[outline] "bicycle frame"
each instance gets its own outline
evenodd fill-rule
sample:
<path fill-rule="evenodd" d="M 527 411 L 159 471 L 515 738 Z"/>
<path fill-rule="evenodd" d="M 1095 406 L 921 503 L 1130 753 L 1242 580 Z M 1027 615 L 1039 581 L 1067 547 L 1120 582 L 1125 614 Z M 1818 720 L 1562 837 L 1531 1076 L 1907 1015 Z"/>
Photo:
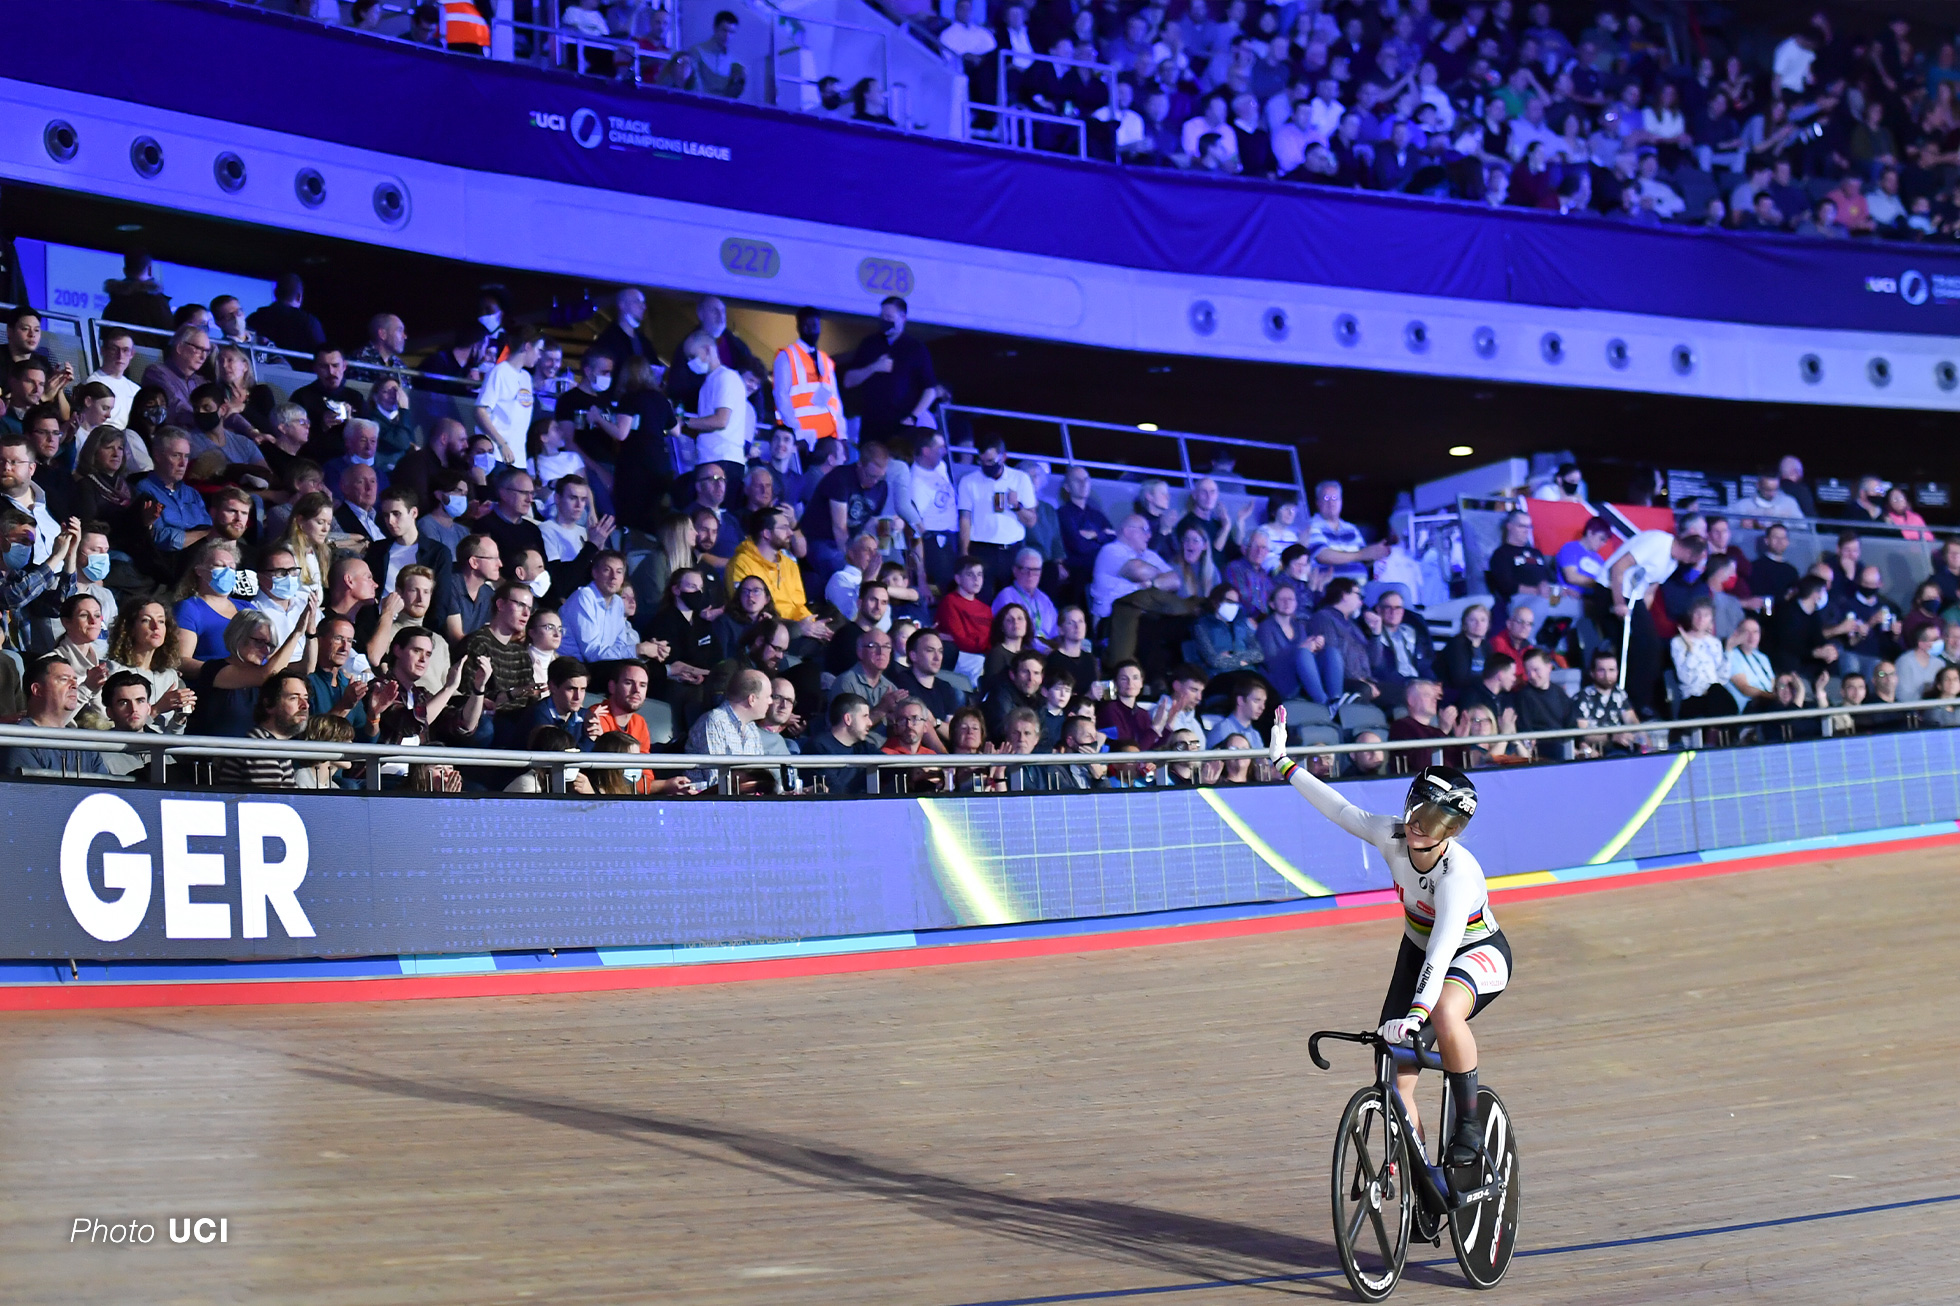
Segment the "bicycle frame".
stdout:
<path fill-rule="evenodd" d="M 1409 1047 L 1389 1044 L 1376 1033 L 1346 1034 L 1323 1031 L 1310 1036 L 1309 1056 L 1320 1069 L 1331 1069 L 1331 1065 L 1321 1054 L 1318 1046 L 1323 1037 L 1368 1045 L 1376 1052 L 1377 1084 L 1401 1130 L 1412 1176 L 1426 1214 L 1439 1221 L 1457 1208 L 1486 1200 L 1503 1192 L 1505 1181 L 1498 1179 L 1468 1192 L 1456 1193 L 1448 1183 L 1442 1167 L 1431 1162 L 1409 1117 L 1396 1082 L 1396 1072 L 1403 1070 L 1443 1070 L 1441 1058 L 1431 1047 Z M 1442 1117 L 1438 1122 L 1438 1139 L 1445 1138 L 1452 1105 L 1447 1079 L 1442 1098 Z"/>

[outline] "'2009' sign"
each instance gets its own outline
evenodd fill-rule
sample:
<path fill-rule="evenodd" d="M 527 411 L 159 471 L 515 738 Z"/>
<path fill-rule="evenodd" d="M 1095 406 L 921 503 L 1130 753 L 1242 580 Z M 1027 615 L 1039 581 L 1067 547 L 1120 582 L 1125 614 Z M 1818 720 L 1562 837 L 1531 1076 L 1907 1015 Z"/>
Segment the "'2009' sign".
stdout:
<path fill-rule="evenodd" d="M 221 800 L 159 800 L 159 857 L 125 850 L 148 841 L 151 834 L 137 810 L 117 795 L 96 792 L 76 805 L 65 824 L 59 855 L 60 880 L 69 910 L 83 930 L 101 942 L 119 942 L 140 928 L 151 906 L 155 877 L 153 863 L 161 860 L 164 935 L 171 939 L 228 939 L 232 937 L 231 902 L 193 900 L 192 888 L 221 888 L 227 883 L 226 856 L 221 852 L 192 852 L 189 842 L 195 838 L 224 838 L 228 832 L 227 804 Z M 268 906 L 289 938 L 315 938 L 316 932 L 296 896 L 307 872 L 311 846 L 304 821 L 292 807 L 278 802 L 237 803 L 238 906 L 243 939 L 268 938 Z M 122 851 L 104 851 L 100 856 L 103 888 L 119 895 L 112 899 L 96 893 L 90 874 L 91 851 L 105 835 Z M 267 855 L 274 844 L 281 850 L 276 858 Z"/>
<path fill-rule="evenodd" d="M 916 284 L 912 271 L 906 263 L 880 258 L 866 258 L 859 263 L 858 278 L 864 290 L 889 295 L 907 296 L 912 293 Z"/>

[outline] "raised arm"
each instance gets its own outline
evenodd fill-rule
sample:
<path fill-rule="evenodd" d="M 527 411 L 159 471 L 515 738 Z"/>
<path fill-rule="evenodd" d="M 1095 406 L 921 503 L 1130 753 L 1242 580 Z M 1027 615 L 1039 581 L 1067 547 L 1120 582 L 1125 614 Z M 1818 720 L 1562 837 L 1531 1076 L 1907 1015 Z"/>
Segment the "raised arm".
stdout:
<path fill-rule="evenodd" d="M 1269 747 L 1269 755 L 1277 772 L 1297 790 L 1323 815 L 1350 834 L 1378 848 L 1385 848 L 1391 839 L 1395 820 L 1390 816 L 1366 812 L 1350 802 L 1336 790 L 1285 755 L 1286 739 L 1285 709 L 1276 709 L 1274 726 Z"/>

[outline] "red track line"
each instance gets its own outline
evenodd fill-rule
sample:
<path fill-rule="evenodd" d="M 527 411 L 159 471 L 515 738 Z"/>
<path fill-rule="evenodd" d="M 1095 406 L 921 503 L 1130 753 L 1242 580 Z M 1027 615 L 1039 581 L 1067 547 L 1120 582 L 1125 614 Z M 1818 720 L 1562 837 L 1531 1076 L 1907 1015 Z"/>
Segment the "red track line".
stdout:
<path fill-rule="evenodd" d="M 633 990 L 906 969 L 949 964 L 1017 959 L 1249 936 L 1402 916 L 1399 902 L 1243 919 L 1031 939 L 928 946 L 898 950 L 685 965 L 500 972 L 464 975 L 223 981 L 32 984 L 0 986 L 0 1012 L 182 1006 L 273 1005 L 467 997 L 497 997 Z M 1509 901 L 1627 888 L 1837 859 L 1869 856 L 1960 844 L 1959 833 L 1691 864 L 1567 884 L 1548 884 L 1498 891 Z"/>

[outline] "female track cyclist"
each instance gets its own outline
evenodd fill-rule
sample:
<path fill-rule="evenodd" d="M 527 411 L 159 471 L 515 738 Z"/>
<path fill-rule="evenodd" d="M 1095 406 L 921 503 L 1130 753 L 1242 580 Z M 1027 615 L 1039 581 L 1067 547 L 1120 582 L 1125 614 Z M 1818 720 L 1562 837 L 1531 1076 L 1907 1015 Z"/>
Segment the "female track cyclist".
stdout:
<path fill-rule="evenodd" d="M 1333 823 L 1378 849 L 1389 867 L 1405 913 L 1405 929 L 1396 966 L 1380 1016 L 1380 1035 L 1392 1044 L 1411 1043 L 1424 1023 L 1431 1026 L 1458 1113 L 1458 1124 L 1446 1158 L 1450 1166 L 1470 1164 L 1482 1151 L 1482 1127 L 1477 1115 L 1477 1046 L 1467 1023 L 1506 988 L 1511 974 L 1511 950 L 1490 908 L 1483 871 L 1475 856 L 1456 841 L 1477 807 L 1474 786 L 1462 772 L 1447 766 L 1426 766 L 1412 780 L 1401 819 L 1364 812 L 1284 754 L 1287 739 L 1284 708 L 1276 712 L 1269 754 L 1275 769 Z M 1417 1071 L 1410 1069 L 1398 1073 L 1398 1089 L 1413 1126 L 1421 1130 L 1414 1094 Z"/>

